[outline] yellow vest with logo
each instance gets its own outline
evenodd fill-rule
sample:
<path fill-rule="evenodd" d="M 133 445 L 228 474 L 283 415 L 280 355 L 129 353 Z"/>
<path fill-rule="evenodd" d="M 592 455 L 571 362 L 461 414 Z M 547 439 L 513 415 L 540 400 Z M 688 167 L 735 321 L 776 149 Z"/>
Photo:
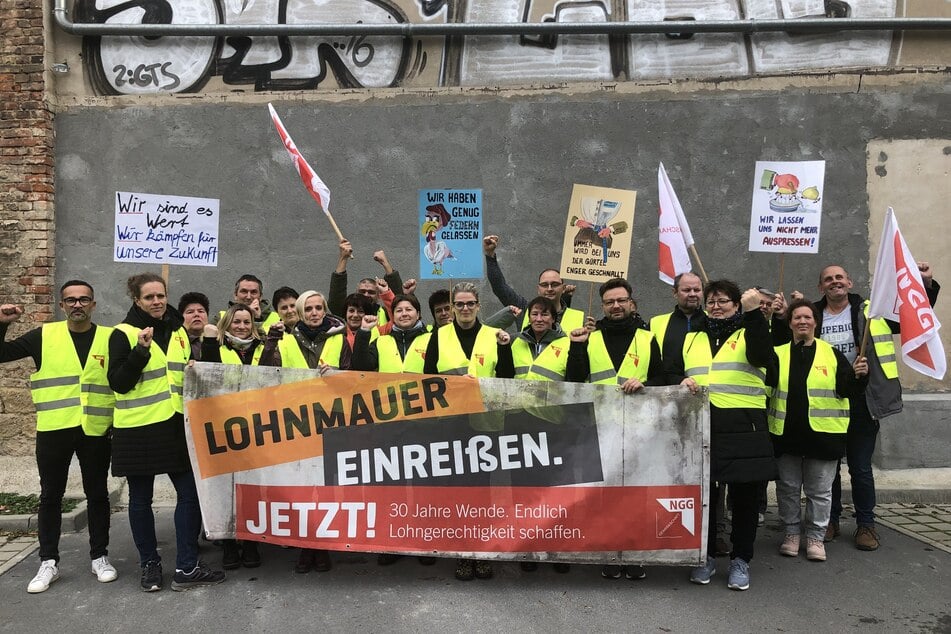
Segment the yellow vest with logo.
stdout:
<path fill-rule="evenodd" d="M 850 418 L 849 403 L 847 399 L 839 397 L 835 391 L 836 383 L 837 360 L 831 345 L 819 339 L 815 339 L 815 357 L 806 379 L 809 423 L 813 430 L 819 432 L 843 434 L 847 432 Z M 769 431 L 777 436 L 783 434 L 787 408 L 791 343 L 775 348 L 779 361 L 779 375 L 778 384 L 771 397 L 768 415 Z"/>
<path fill-rule="evenodd" d="M 707 332 L 688 332 L 685 337 L 683 349 L 683 356 L 685 376 L 691 378 L 700 386 L 709 386 L 709 372 L 712 361 L 712 355 Z"/>
<path fill-rule="evenodd" d="M 570 341 L 569 337 L 562 337 L 555 340 L 546 346 L 538 356 L 533 358 L 532 345 L 519 337 L 512 342 L 512 350 L 516 379 L 555 381 L 565 381 L 567 360 Z"/>
<path fill-rule="evenodd" d="M 886 321 L 880 318 L 868 320 L 869 308 L 869 301 L 865 300 L 863 307 L 863 313 L 869 324 L 869 334 L 873 343 L 874 350 L 886 379 L 896 379 L 899 375 L 894 338 L 894 334 Z"/>
<path fill-rule="evenodd" d="M 730 336 L 712 359 L 709 375 L 709 395 L 711 405 L 721 408 L 758 408 L 765 409 L 766 405 L 765 367 L 756 367 L 749 364 L 746 353 L 745 328 L 740 328 Z"/>
<path fill-rule="evenodd" d="M 497 362 L 497 350 L 496 333 L 499 329 L 482 325 L 477 335 L 472 351 L 471 359 L 466 357 L 452 324 L 447 324 L 446 327 L 440 328 L 435 332 L 438 339 L 439 357 L 437 361 L 437 372 L 441 374 L 458 375 L 472 374 L 473 376 L 486 377 L 494 376 L 495 367 Z"/>
<path fill-rule="evenodd" d="M 108 341 L 113 328 L 97 325 L 85 365 L 81 366 L 66 321 L 43 324 L 41 334 L 41 367 L 30 376 L 31 391 L 37 414 L 37 432 L 53 431 L 81 426 L 85 434 L 91 436 L 104 436 L 113 423 L 114 394 L 109 386 L 107 377 L 108 361 Z"/>
<path fill-rule="evenodd" d="M 411 343 L 405 358 L 401 358 L 399 349 L 395 339 L 391 334 L 379 336 L 376 341 L 378 356 L 378 371 L 385 373 L 422 373 L 425 361 L 425 354 L 432 332 L 425 332 L 415 337 Z"/>
<path fill-rule="evenodd" d="M 183 413 L 183 393 L 184 369 L 190 355 L 190 346 L 185 328 L 180 328 L 171 334 L 167 356 L 156 343 L 150 346 L 150 358 L 136 385 L 130 392 L 123 394 L 116 393 L 114 426 L 118 428 L 138 427 L 166 420 L 176 413 Z M 127 335 L 132 349 L 137 345 L 139 329 L 123 322 L 115 327 Z"/>
<path fill-rule="evenodd" d="M 637 328 L 619 369 L 615 372 L 613 363 L 605 345 L 602 331 L 595 331 L 589 336 L 587 350 L 589 361 L 590 373 L 588 381 L 593 384 L 621 385 L 631 378 L 635 378 L 642 382 L 646 381 L 651 359 L 651 344 L 654 336 L 649 331 Z"/>

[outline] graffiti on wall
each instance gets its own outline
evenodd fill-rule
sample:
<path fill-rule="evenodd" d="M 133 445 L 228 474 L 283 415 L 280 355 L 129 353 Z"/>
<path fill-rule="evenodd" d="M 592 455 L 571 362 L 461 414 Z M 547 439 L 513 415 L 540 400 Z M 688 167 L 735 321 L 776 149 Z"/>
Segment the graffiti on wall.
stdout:
<path fill-rule="evenodd" d="M 867 17 L 895 17 L 897 0 L 585 0 L 76 0 L 74 15 L 77 22 L 129 24 L 160 24 L 475 23 L 603 22 L 618 21 L 684 21 L 685 33 L 662 35 L 602 36 L 597 35 L 428 37 L 280 36 L 173 38 L 120 37 L 84 38 L 83 51 L 88 82 L 97 94 L 142 94 L 233 90 L 232 86 L 248 86 L 257 91 L 333 88 L 420 87 L 498 85 L 549 82 L 730 78 L 824 69 L 883 67 L 898 62 L 892 33 L 860 32 L 813 35 L 789 33 L 742 34 L 690 34 L 689 21 L 714 20 Z"/>

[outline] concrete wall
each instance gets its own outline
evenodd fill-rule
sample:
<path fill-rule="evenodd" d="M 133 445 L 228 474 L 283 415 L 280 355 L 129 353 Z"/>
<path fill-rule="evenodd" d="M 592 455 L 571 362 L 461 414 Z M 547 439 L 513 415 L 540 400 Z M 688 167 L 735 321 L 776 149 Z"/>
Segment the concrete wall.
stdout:
<path fill-rule="evenodd" d="M 630 277 L 645 316 L 668 309 L 671 296 L 656 274 L 656 168 L 663 160 L 697 235 L 698 250 L 710 277 L 729 276 L 744 284 L 779 285 L 779 256 L 746 251 L 753 170 L 755 160 L 826 160 L 826 198 L 819 255 L 786 256 L 784 287 L 813 293 L 818 269 L 829 261 L 841 261 L 852 271 L 858 292 L 866 293 L 869 259 L 866 154 L 869 143 L 879 138 L 908 139 L 942 136 L 951 119 L 946 80 L 906 84 L 824 87 L 696 92 L 641 91 L 513 95 L 504 99 L 476 94 L 382 98 L 363 101 L 274 101 L 295 141 L 333 191 L 334 216 L 357 250 L 351 270 L 360 277 L 380 270 L 371 260 L 372 251 L 383 247 L 407 277 L 414 276 L 417 189 L 441 187 L 483 188 L 487 231 L 503 235 L 499 258 L 513 285 L 531 294 L 538 270 L 558 263 L 558 250 L 572 182 L 638 190 Z M 217 307 L 229 299 L 233 282 L 243 271 L 257 273 L 271 290 L 282 284 L 324 290 L 336 259 L 336 238 L 301 186 L 270 124 L 264 103 L 173 104 L 69 108 L 56 117 L 59 281 L 76 275 L 96 282 L 104 321 L 119 320 L 127 306 L 121 280 L 142 267 L 112 264 L 113 199 L 115 190 L 221 198 L 221 253 L 218 269 L 172 267 L 172 296 L 196 288 L 207 292 Z M 575 305 L 587 307 L 589 286 L 580 287 Z M 948 208 L 933 209 L 935 221 L 947 220 Z M 912 192 L 896 191 L 895 208 Z M 947 178 L 934 185 L 948 190 Z"/>

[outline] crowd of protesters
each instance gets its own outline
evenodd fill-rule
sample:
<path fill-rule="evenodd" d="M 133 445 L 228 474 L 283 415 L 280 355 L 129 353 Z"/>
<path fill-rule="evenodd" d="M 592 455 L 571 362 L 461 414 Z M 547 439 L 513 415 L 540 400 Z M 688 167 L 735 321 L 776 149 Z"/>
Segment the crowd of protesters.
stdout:
<path fill-rule="evenodd" d="M 201 517 L 197 491 L 185 441 L 183 397 L 184 371 L 190 361 L 303 368 L 439 374 L 615 385 L 624 395 L 635 395 L 646 386 L 682 386 L 692 394 L 709 394 L 711 438 L 709 534 L 704 563 L 690 572 L 690 582 L 708 584 L 717 571 L 717 554 L 728 555 L 727 586 L 738 591 L 748 589 L 757 529 L 763 522 L 766 483 L 775 479 L 779 517 L 786 531 L 778 552 L 797 558 L 804 543 L 807 560 L 826 561 L 825 544 L 839 536 L 841 458 L 847 457 L 856 514 L 855 547 L 871 552 L 880 546 L 874 520 L 875 496 L 871 460 L 881 419 L 901 410 L 894 341 L 895 323 L 868 318 L 867 301 L 851 292 L 852 280 L 842 265 L 829 265 L 819 272 L 817 302 L 753 287 L 744 290 L 729 279 L 704 281 L 691 272 L 675 278 L 673 311 L 643 320 L 629 282 L 610 279 L 599 288 L 603 316 L 598 319 L 571 305 L 572 288 L 555 268 L 541 271 L 534 298 L 526 298 L 507 284 L 496 256 L 499 236 L 487 236 L 483 242 L 489 286 L 505 308 L 482 318 L 478 285 L 466 281 L 428 296 L 429 325 L 413 279 L 403 281 L 382 250 L 373 254 L 385 275 L 359 280 L 355 292 L 347 294 L 351 244 L 343 239 L 327 293 L 279 287 L 267 302 L 262 281 L 249 273 L 238 278 L 230 304 L 213 320 L 207 295 L 189 290 L 172 306 L 164 278 L 150 272 L 131 276 L 127 284 L 131 305 L 123 322 L 111 328 L 94 323 L 95 293 L 88 281 L 68 280 L 59 290 L 59 304 L 65 316 L 6 342 L 7 328 L 24 314 L 19 305 L 0 304 L 0 363 L 31 357 L 36 365 L 29 382 L 37 412 L 36 456 L 41 486 L 38 524 L 40 569 L 27 587 L 30 593 L 45 592 L 58 577 L 61 505 L 72 455 L 78 456 L 88 508 L 91 569 L 101 583 L 115 581 L 118 572 L 108 559 L 109 526 L 108 469 L 129 481 L 129 523 L 139 556 L 142 591 L 159 591 L 165 585 L 151 502 L 155 475 L 167 474 L 176 491 L 174 591 L 220 583 L 226 574 L 198 560 Z M 221 540 L 222 569 L 260 566 L 262 554 L 254 541 Z M 295 572 L 330 571 L 333 559 L 327 550 L 301 549 Z M 490 578 L 494 571 L 489 561 L 460 559 L 454 572 L 457 579 Z M 600 572 L 607 579 L 645 579 L 644 567 L 607 565 Z M 932 305 L 939 291 L 928 263 L 917 264 Z M 395 564 L 399 555 L 379 554 L 379 565 Z M 719 531 L 728 507 L 731 514 L 729 535 Z M 871 334 L 869 347 L 860 344 L 866 326 Z M 532 571 L 538 564 L 526 560 L 521 570 Z M 554 569 L 565 574 L 570 566 L 558 562 Z M 433 557 L 419 557 L 421 565 L 433 564 Z"/>

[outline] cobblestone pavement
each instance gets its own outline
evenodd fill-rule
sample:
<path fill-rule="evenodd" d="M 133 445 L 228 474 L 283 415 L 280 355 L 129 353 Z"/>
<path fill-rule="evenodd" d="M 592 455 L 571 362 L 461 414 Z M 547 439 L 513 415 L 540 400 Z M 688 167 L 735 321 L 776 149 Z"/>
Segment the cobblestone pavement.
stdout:
<path fill-rule="evenodd" d="M 951 504 L 888 503 L 876 505 L 877 523 L 929 544 L 951 554 Z"/>

